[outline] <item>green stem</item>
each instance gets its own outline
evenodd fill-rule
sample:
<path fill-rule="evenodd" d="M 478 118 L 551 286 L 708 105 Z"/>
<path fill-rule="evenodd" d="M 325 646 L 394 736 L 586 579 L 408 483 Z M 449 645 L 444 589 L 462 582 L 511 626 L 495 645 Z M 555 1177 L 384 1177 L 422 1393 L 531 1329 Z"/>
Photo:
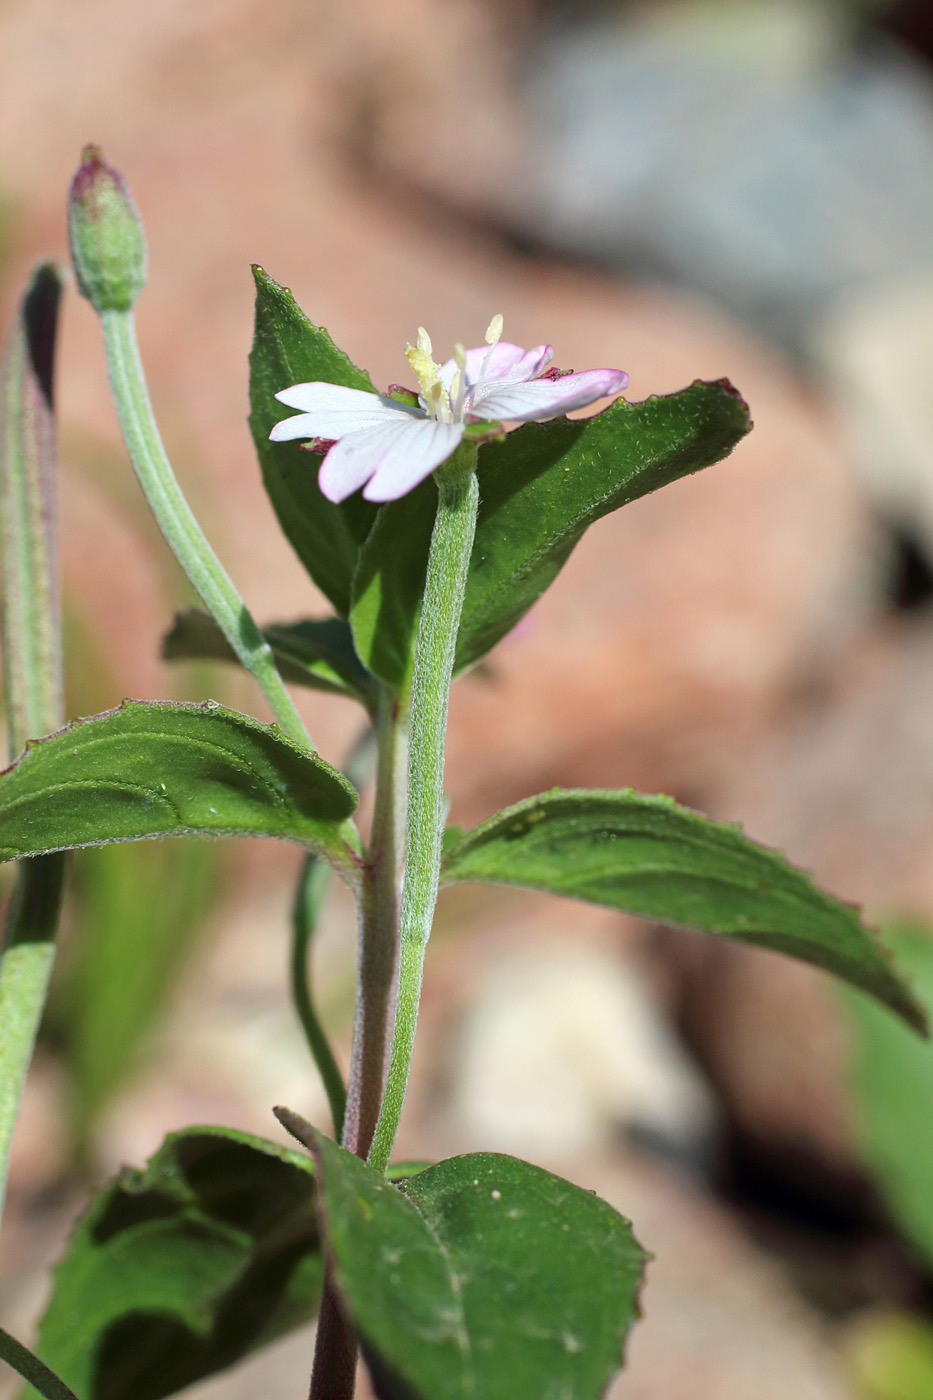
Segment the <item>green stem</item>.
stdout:
<path fill-rule="evenodd" d="M 153 413 L 138 348 L 133 312 L 107 310 L 100 312 L 111 388 L 128 453 L 139 481 L 160 528 L 185 573 L 223 633 L 242 665 L 257 681 L 282 731 L 304 750 L 316 751 L 277 669 L 272 652 L 203 533 L 182 492 L 165 451 Z"/>
<path fill-rule="evenodd" d="M 404 824 L 405 791 L 406 729 L 395 695 L 387 687 L 382 687 L 377 723 L 379 740 L 374 809 L 368 859 L 363 875 L 359 907 L 359 966 L 347 1114 L 342 1141 L 344 1146 L 365 1158 L 372 1140 L 382 1101 L 388 1032 L 396 970 L 398 935 L 399 840 Z"/>
<path fill-rule="evenodd" d="M 318 913 L 330 882 L 330 867 L 310 853 L 305 860 L 298 886 L 293 911 L 293 933 L 290 968 L 292 997 L 313 1058 L 323 1081 L 329 1104 L 335 1136 L 338 1140 L 342 1134 L 346 1105 L 346 1090 L 341 1072 L 311 996 L 308 975 L 309 948 L 316 926 Z"/>
<path fill-rule="evenodd" d="M 78 1400 L 73 1391 L 48 1367 L 26 1347 L 4 1329 L 0 1327 L 0 1357 L 47 1400 Z"/>
<path fill-rule="evenodd" d="M 443 820 L 443 774 L 448 705 L 458 631 L 476 525 L 478 488 L 474 467 L 476 449 L 463 447 L 436 475 L 439 493 L 438 509 L 432 537 L 413 677 L 410 727 L 409 794 L 406 863 L 400 924 L 400 960 L 395 1028 L 384 1097 L 369 1156 L 370 1164 L 383 1172 L 389 1163 L 406 1091 L 420 1000 L 424 955 L 433 920 L 439 881 Z"/>

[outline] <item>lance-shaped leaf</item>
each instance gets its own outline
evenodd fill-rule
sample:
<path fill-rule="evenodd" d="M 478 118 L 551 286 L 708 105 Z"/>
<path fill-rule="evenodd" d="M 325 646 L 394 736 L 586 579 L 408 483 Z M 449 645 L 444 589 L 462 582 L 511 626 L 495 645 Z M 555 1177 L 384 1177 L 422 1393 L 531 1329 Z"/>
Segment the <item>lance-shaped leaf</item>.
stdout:
<path fill-rule="evenodd" d="M 127 1169 L 101 1191 L 79 1223 L 54 1276 L 53 1292 L 39 1331 L 37 1354 L 85 1400 L 156 1400 L 226 1366 L 315 1314 L 323 1271 L 313 1204 L 313 1167 L 306 1157 L 259 1138 L 221 1128 L 192 1128 L 169 1136 L 144 1170 Z"/>
<path fill-rule="evenodd" d="M 4 674 L 11 752 L 18 752 L 28 739 L 50 732 L 61 723 L 62 687 L 56 523 L 55 449 L 53 408 L 53 359 L 63 274 L 55 264 L 38 267 L 9 337 L 0 374 L 0 527 L 2 531 Z"/>
<path fill-rule="evenodd" d="M 55 443 L 53 408 L 53 363 L 63 272 L 55 264 L 37 268 L 7 339 L 0 371 L 0 529 L 2 533 L 2 641 L 7 727 L 11 756 L 29 739 L 56 729 L 62 721 L 62 679 L 56 530 Z M 63 884 L 63 857 L 53 856 L 22 863 L 3 935 L 0 971 L 0 1206 L 2 1201 L 16 1115 L 51 972 Z"/>
<path fill-rule="evenodd" d="M 852 1065 L 850 1076 L 861 1155 L 875 1179 L 895 1221 L 929 1265 L 933 1264 L 933 1195 L 930 1188 L 933 1171 L 933 1045 L 918 1040 L 866 998 L 847 992 L 844 1000 L 850 1016 Z M 904 925 L 885 930 L 885 935 L 903 968 L 912 976 L 928 1013 L 933 1011 L 933 932 L 919 925 Z"/>
<path fill-rule="evenodd" d="M 673 924 L 689 926 L 788 954 L 827 970 L 870 993 L 919 1029 L 925 1028 L 925 1014 L 874 933 L 861 923 L 856 909 L 818 890 L 809 876 L 789 863 L 781 854 L 751 842 L 737 827 L 714 822 L 665 798 L 626 792 L 556 790 L 515 804 L 465 835 L 447 851 L 441 877 L 447 883 L 470 881 L 515 885 L 572 897 Z"/>
<path fill-rule="evenodd" d="M 340 826 L 355 808 L 356 794 L 348 781 L 324 761 L 297 748 L 272 727 L 209 701 L 203 705 L 128 701 L 119 708 L 78 722 L 30 746 L 17 762 L 0 775 L 0 859 L 114 841 L 173 835 L 256 835 L 295 840 L 332 855 L 341 853 Z"/>
<path fill-rule="evenodd" d="M 591 419 L 530 423 L 481 448 L 478 466 L 480 504 L 455 660 L 458 673 L 478 661 L 515 625 L 553 581 L 589 525 L 621 506 L 724 458 L 751 427 L 747 406 L 727 381 L 697 382 L 683 391 L 631 404 L 619 401 Z M 359 655 L 370 669 L 401 690 L 411 670 L 432 525 L 436 507 L 436 489 L 431 479 L 406 496 L 384 507 L 362 551 L 354 585 L 352 623 Z"/>
<path fill-rule="evenodd" d="M 646 1256 L 634 1238 L 628 1222 L 597 1196 L 545 1171 L 510 1157 L 483 1153 L 448 1159 L 394 1186 L 363 1162 L 319 1135 L 314 1149 L 320 1177 L 320 1213 L 338 1289 L 356 1327 L 379 1400 L 562 1400 L 597 1400 L 622 1362 L 624 1339 L 637 1314 L 637 1296 Z"/>
<path fill-rule="evenodd" d="M 86 1160 L 98 1119 L 105 1105 L 138 1068 L 142 1047 L 148 1044 L 188 958 L 196 951 L 211 902 L 218 893 L 224 850 L 212 842 L 147 841 L 84 850 L 72 870 L 68 954 L 57 976 L 49 1010 L 52 1038 L 69 1074 L 70 1115 L 76 1154 Z"/>
<path fill-rule="evenodd" d="M 353 698 L 368 706 L 375 703 L 374 682 L 357 657 L 350 628 L 344 620 L 334 617 L 268 625 L 262 633 L 273 651 L 280 674 L 287 682 Z M 214 619 L 200 609 L 189 609 L 175 614 L 173 625 L 162 641 L 162 656 L 168 660 L 206 660 L 239 664 L 238 659 Z"/>
<path fill-rule="evenodd" d="M 323 381 L 359 389 L 374 390 L 369 376 L 337 349 L 324 329 L 312 324 L 298 306 L 291 292 L 277 283 L 259 267 L 254 267 L 256 298 L 254 339 L 250 359 L 250 426 L 262 470 L 265 487 L 287 538 L 313 580 L 343 616 L 349 611 L 351 582 L 356 566 L 359 548 L 372 526 L 377 508 L 358 494 L 338 506 L 321 494 L 317 482 L 320 458 L 302 449 L 297 443 L 270 443 L 268 433 L 285 412 L 274 396 L 280 390 L 302 382 Z"/>

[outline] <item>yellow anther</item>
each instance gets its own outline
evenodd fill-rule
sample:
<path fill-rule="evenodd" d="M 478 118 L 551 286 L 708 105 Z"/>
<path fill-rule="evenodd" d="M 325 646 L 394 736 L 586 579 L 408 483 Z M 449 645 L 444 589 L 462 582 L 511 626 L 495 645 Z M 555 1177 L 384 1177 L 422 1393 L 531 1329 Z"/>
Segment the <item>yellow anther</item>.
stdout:
<path fill-rule="evenodd" d="M 455 362 L 461 374 L 465 374 L 467 366 L 466 350 L 462 343 L 459 342 L 454 345 L 453 356 Z"/>
<path fill-rule="evenodd" d="M 485 335 L 485 340 L 488 345 L 493 346 L 500 340 L 503 331 L 504 319 L 502 313 L 496 313 L 490 322 Z"/>
<path fill-rule="evenodd" d="M 438 389 L 444 389 L 439 376 L 440 367 L 434 361 L 431 354 L 431 341 L 423 328 L 419 328 L 416 346 L 409 344 L 406 348 L 406 357 L 411 369 L 418 379 L 421 393 L 429 407 L 429 411 L 433 411 L 432 404 L 436 407 L 438 400 Z"/>

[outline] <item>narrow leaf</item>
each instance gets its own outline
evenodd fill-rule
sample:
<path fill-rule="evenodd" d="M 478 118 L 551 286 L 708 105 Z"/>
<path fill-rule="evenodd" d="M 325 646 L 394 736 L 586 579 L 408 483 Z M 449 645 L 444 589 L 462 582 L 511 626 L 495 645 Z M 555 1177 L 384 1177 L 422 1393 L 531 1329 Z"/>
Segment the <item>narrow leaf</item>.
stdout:
<path fill-rule="evenodd" d="M 632 792 L 556 790 L 518 803 L 470 832 L 446 854 L 442 877 L 447 883 L 467 881 L 517 885 L 576 898 L 675 924 L 685 925 L 782 952 L 825 969 L 878 998 L 917 1029 L 925 1028 L 925 1015 L 874 933 L 860 922 L 856 909 L 820 891 L 809 877 L 776 852 L 751 842 L 737 827 L 716 823 L 663 797 L 652 797 Z"/>
<path fill-rule="evenodd" d="M 855 1100 L 857 1129 L 863 1158 L 870 1169 L 895 1220 L 929 1265 L 933 1266 L 933 1195 L 930 1188 L 933 1169 L 933 1044 L 918 1040 L 864 997 L 848 993 L 844 1000 L 850 1016 L 852 1055 L 851 1086 Z M 885 929 L 885 936 L 899 962 L 915 981 L 918 994 L 928 1013 L 933 1012 L 933 937 L 930 930 L 914 924 Z"/>
<path fill-rule="evenodd" d="M 625 1335 L 637 1315 L 637 1294 L 646 1257 L 622 1217 L 591 1193 L 514 1158 L 485 1153 L 450 1159 L 395 1185 L 319 1134 L 314 1148 L 320 1176 L 320 1209 L 340 1294 L 360 1334 L 363 1350 L 380 1400 L 460 1400 L 468 1395 L 490 1400 L 597 1400 L 621 1361 Z"/>
<path fill-rule="evenodd" d="M 323 760 L 299 750 L 274 728 L 209 701 L 204 705 L 127 701 L 118 709 L 76 723 L 28 747 L 22 758 L 0 775 L 0 859 L 74 847 L 155 836 L 212 834 L 272 836 L 301 842 L 332 854 L 340 850 L 339 827 L 355 807 L 356 795 L 349 783 Z"/>
<path fill-rule="evenodd" d="M 69 1071 L 71 1115 L 76 1151 L 84 1156 L 101 1110 L 137 1068 L 140 1054 L 161 1014 L 184 965 L 193 952 L 218 885 L 222 848 L 209 842 L 146 842 L 87 849 L 74 861 L 71 884 L 72 927 L 62 964 L 57 975 L 49 1010 L 54 1035 Z"/>
<path fill-rule="evenodd" d="M 285 681 L 331 693 L 342 694 L 368 705 L 374 704 L 373 683 L 356 654 L 350 629 L 345 621 L 336 617 L 270 625 L 263 630 L 263 636 L 272 648 L 280 673 Z M 175 614 L 173 626 L 163 639 L 162 654 L 166 660 L 218 661 L 238 664 L 238 659 L 214 619 L 200 609 L 190 609 Z"/>
<path fill-rule="evenodd" d="M 63 271 L 53 263 L 39 266 L 22 302 L 7 341 L 0 370 L 0 529 L 2 533 L 2 640 L 8 743 L 13 757 L 28 740 L 53 730 L 62 722 L 62 675 L 57 556 L 53 368 L 59 302 L 63 283 Z M 16 889 L 3 932 L 0 969 L 0 1199 L 2 1206 L 13 1131 L 51 972 L 64 878 L 63 857 L 53 855 L 21 864 Z"/>
<path fill-rule="evenodd" d="M 456 671 L 461 671 L 478 661 L 515 625 L 553 581 L 587 528 L 607 513 L 726 457 L 751 426 L 746 404 L 727 381 L 697 382 L 683 391 L 630 404 L 620 400 L 600 414 L 585 420 L 558 419 L 544 424 L 526 424 L 479 452 L 480 506 L 457 648 Z M 354 586 L 352 621 L 358 652 L 367 667 L 401 690 L 411 669 L 436 498 L 434 483 L 429 481 L 402 499 L 384 506 L 362 552 Z"/>
<path fill-rule="evenodd" d="M 312 1204 L 313 1170 L 306 1157 L 250 1135 L 220 1128 L 193 1128 L 169 1136 L 144 1170 L 127 1169 L 98 1195 L 78 1225 L 54 1277 L 52 1296 L 40 1328 L 37 1352 L 86 1400 L 157 1400 L 232 1364 L 253 1350 L 310 1318 L 316 1309 L 322 1270 L 318 1234 Z"/>
<path fill-rule="evenodd" d="M 287 538 L 312 579 L 343 616 L 349 612 L 350 588 L 360 546 L 369 532 L 378 509 L 357 494 L 339 506 L 327 500 L 318 489 L 317 480 L 320 459 L 295 443 L 270 443 L 269 432 L 289 411 L 273 397 L 279 391 L 297 383 L 323 381 L 373 391 L 370 377 L 336 348 L 325 330 L 312 324 L 298 306 L 291 292 L 277 283 L 260 267 L 254 267 L 256 298 L 254 339 L 250 359 L 250 426 L 262 470 L 265 487 Z"/>
<path fill-rule="evenodd" d="M 56 729 L 62 719 L 62 691 L 55 496 L 55 450 L 53 408 L 53 358 L 63 273 L 55 264 L 44 264 L 37 269 L 8 339 L 0 372 L 0 516 L 3 551 L 3 643 L 8 725 L 11 756 L 19 752 L 27 741 Z"/>

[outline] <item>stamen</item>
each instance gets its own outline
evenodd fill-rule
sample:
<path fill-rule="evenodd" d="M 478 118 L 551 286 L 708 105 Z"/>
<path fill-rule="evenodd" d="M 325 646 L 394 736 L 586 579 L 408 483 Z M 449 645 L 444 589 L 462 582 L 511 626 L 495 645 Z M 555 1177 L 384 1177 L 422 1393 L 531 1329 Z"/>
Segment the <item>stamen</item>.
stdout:
<path fill-rule="evenodd" d="M 458 368 L 452 377 L 449 395 L 453 419 L 456 423 L 462 421 L 467 381 L 467 359 L 465 347 L 459 342 L 454 345 L 453 358 Z"/>
<path fill-rule="evenodd" d="M 483 360 L 476 383 L 473 387 L 478 390 L 485 378 L 492 354 L 502 335 L 504 320 L 502 313 L 496 313 L 490 322 L 485 335 L 485 340 L 489 348 Z"/>
<path fill-rule="evenodd" d="M 448 395 L 442 381 L 439 379 L 430 387 L 429 398 L 432 414 L 438 422 L 451 422 L 451 407 Z"/>
<path fill-rule="evenodd" d="M 422 399 L 429 414 L 440 421 L 446 421 L 449 413 L 449 404 L 446 400 L 446 392 L 440 377 L 440 366 L 435 363 L 432 356 L 432 345 L 429 335 L 423 327 L 419 327 L 416 346 L 408 345 L 405 352 L 410 366 L 418 380 Z"/>

